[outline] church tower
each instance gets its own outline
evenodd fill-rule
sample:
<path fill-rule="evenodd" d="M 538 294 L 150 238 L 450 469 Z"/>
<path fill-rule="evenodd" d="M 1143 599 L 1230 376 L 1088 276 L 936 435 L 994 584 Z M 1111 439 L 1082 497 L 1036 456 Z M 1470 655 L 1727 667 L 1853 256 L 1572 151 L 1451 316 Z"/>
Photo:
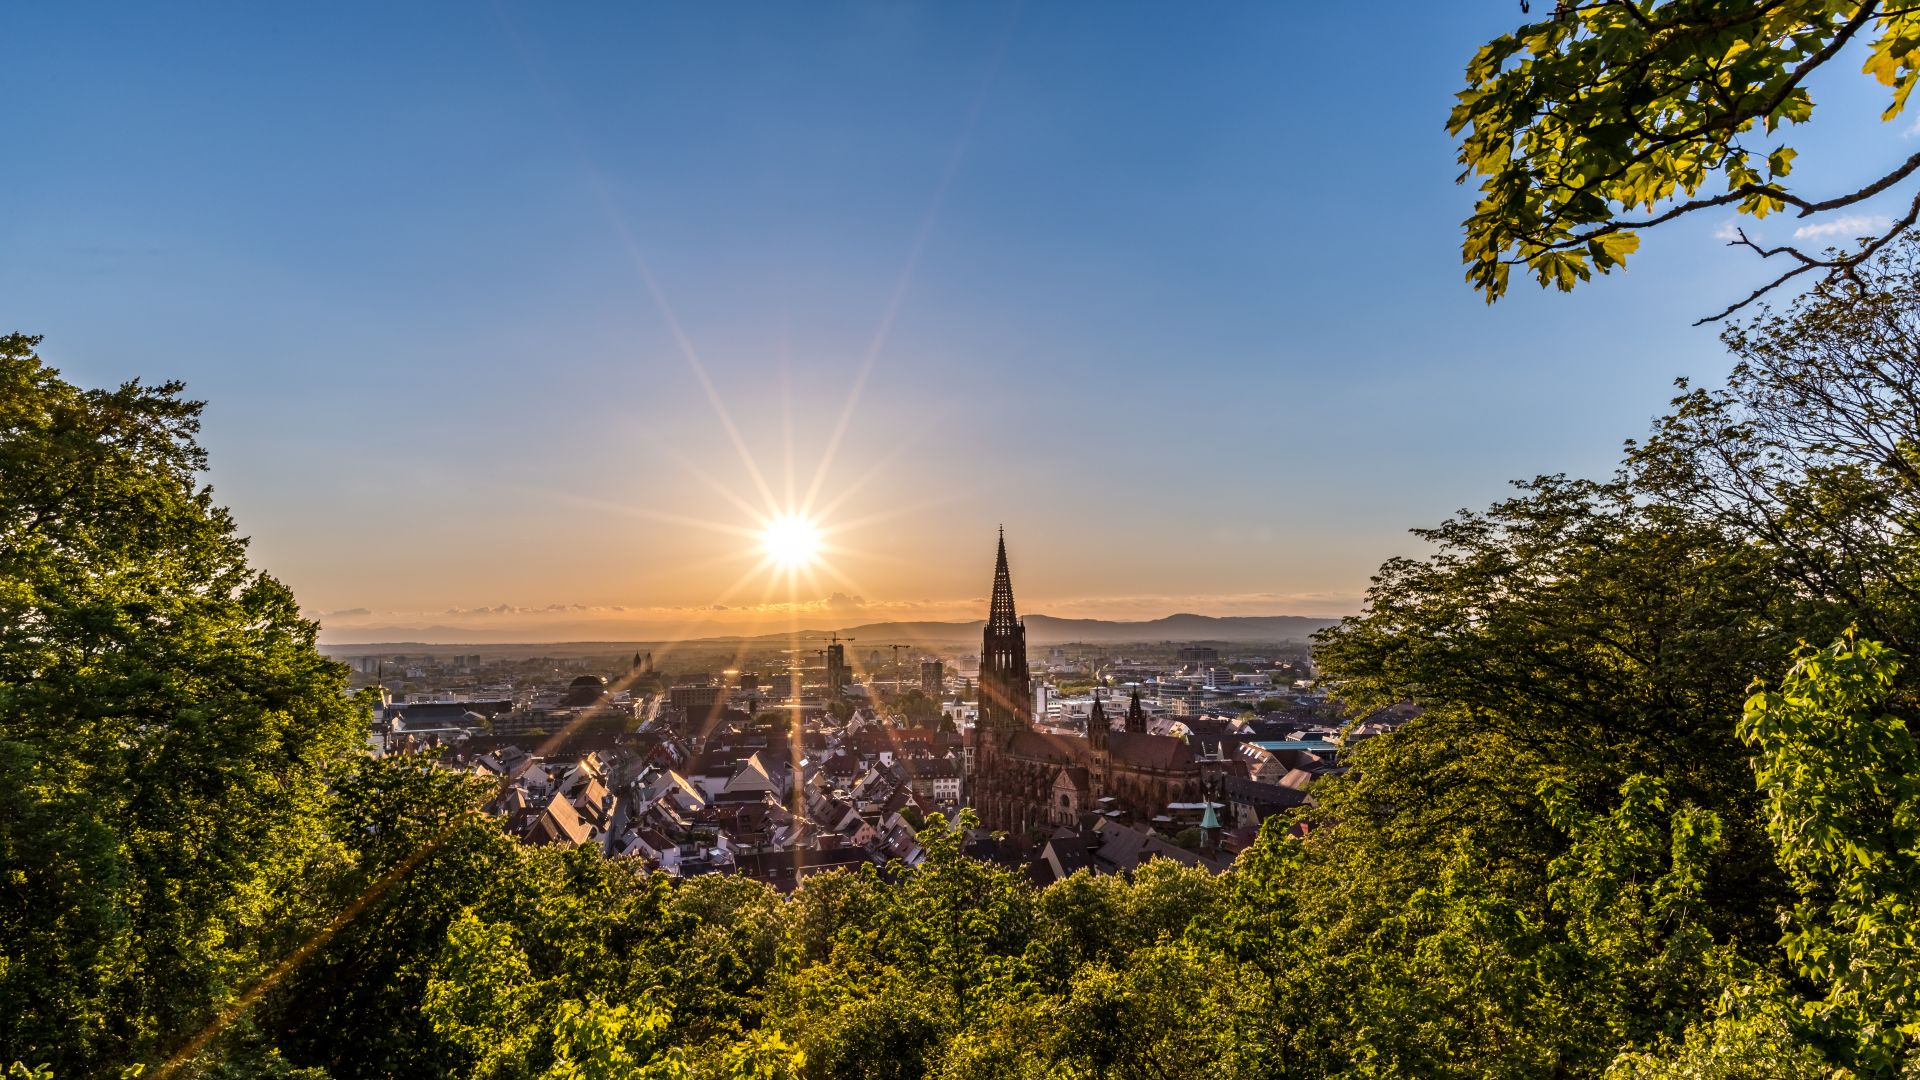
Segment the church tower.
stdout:
<path fill-rule="evenodd" d="M 1147 733 L 1147 724 L 1138 689 L 1135 689 L 1132 693 L 1125 723 L 1125 731 L 1143 734 Z"/>
<path fill-rule="evenodd" d="M 1003 531 L 1000 537 L 988 619 L 984 630 L 979 683 L 979 729 L 1000 740 L 1010 732 L 1031 728 L 1032 698 L 1024 626 L 1017 616 L 1011 586 Z"/>
<path fill-rule="evenodd" d="M 1006 753 L 1015 734 L 1031 728 L 1032 698 L 1024 628 L 1015 611 L 1003 532 L 999 541 L 989 614 L 984 630 L 978 688 L 978 709 L 974 735 L 976 760 L 972 802 L 985 827 L 1012 831 L 1021 827 L 1023 805 L 1014 763 Z"/>

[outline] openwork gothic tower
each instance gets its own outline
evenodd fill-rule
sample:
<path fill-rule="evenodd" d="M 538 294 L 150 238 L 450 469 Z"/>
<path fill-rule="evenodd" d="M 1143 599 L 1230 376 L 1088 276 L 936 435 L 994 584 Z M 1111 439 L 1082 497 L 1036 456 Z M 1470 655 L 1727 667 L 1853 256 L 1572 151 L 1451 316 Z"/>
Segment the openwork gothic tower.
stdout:
<path fill-rule="evenodd" d="M 1147 733 L 1147 719 L 1137 691 L 1129 702 L 1124 731 L 1111 731 L 1104 705 L 1096 705 L 1086 738 L 1035 728 L 1025 629 L 1014 606 L 1004 534 L 999 541 L 989 612 L 983 635 L 973 758 L 967 784 L 967 800 L 985 827 L 1030 839 L 1059 826 L 1083 826 L 1094 814 L 1129 814 L 1144 823 L 1168 812 L 1169 803 L 1198 799 L 1201 791 L 1199 767 L 1188 745 L 1179 738 Z"/>
<path fill-rule="evenodd" d="M 984 631 L 981 657 L 978 729 L 998 736 L 1031 727 L 1032 698 L 1024 626 L 1016 614 L 1010 579 L 1003 531 L 999 541 L 989 615 Z"/>
<path fill-rule="evenodd" d="M 1012 745 L 1018 736 L 1031 731 L 1032 701 L 1024 626 L 1015 611 L 1003 530 L 999 542 L 988 618 L 984 629 L 978 692 L 978 713 L 974 732 L 975 750 L 969 800 L 988 829 L 1014 830 L 1024 827 L 1029 819 L 1022 811 L 1028 795 L 1016 758 Z"/>

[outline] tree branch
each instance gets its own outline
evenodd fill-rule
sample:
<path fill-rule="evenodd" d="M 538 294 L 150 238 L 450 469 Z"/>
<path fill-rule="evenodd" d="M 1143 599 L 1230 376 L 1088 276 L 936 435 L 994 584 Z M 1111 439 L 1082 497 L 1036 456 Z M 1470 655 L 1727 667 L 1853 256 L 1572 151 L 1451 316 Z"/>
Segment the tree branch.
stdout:
<path fill-rule="evenodd" d="M 1860 284 L 1856 268 L 1892 240 L 1920 220 L 1920 195 L 1916 195 L 1906 214 L 1881 235 L 1867 243 L 1852 255 L 1817 260 L 1790 246 L 1762 250 L 1741 232 L 1738 240 L 1730 242 L 1730 246 L 1747 246 L 1760 253 L 1763 258 L 1785 253 L 1800 261 L 1800 265 L 1753 291 L 1746 297 L 1716 314 L 1697 320 L 1695 326 L 1719 321 L 1742 309 L 1795 277 L 1814 269 L 1825 269 L 1848 278 Z"/>

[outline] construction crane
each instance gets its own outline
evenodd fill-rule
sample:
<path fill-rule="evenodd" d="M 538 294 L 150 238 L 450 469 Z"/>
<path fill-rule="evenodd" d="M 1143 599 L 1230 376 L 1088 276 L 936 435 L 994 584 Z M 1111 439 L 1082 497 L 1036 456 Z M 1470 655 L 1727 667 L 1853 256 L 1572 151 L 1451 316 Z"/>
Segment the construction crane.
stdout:
<path fill-rule="evenodd" d="M 891 667 L 893 687 L 896 692 L 900 689 L 902 681 L 902 675 L 900 663 L 900 651 L 918 649 L 917 645 L 892 643 L 877 643 L 872 646 L 876 649 L 887 649 L 892 651 Z"/>
<path fill-rule="evenodd" d="M 821 652 L 824 657 L 829 698 L 837 698 L 844 687 L 844 681 L 851 672 L 851 668 L 846 663 L 845 643 L 856 640 L 850 637 L 843 637 L 836 632 L 830 632 L 828 647 Z"/>

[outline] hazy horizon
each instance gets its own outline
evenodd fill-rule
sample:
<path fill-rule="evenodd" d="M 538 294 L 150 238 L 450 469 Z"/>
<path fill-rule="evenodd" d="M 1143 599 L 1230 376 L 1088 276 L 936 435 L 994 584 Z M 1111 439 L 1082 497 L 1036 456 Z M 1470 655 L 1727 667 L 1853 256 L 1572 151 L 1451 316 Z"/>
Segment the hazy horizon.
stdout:
<path fill-rule="evenodd" d="M 896 614 L 878 613 L 868 608 L 821 609 L 811 614 L 771 616 L 761 613 L 685 613 L 670 617 L 635 611 L 577 611 L 565 610 L 440 613 L 440 622 L 428 613 L 420 613 L 423 621 L 409 623 L 383 620 L 377 611 L 343 621 L 331 613 L 307 613 L 321 623 L 320 643 L 330 648 L 384 644 L 461 645 L 527 645 L 689 641 L 703 639 L 753 638 L 791 633 L 817 635 L 875 624 L 927 624 L 961 628 L 982 622 L 985 612 L 984 599 L 974 613 L 948 616 L 924 614 L 926 607 Z M 1248 612 L 1210 613 L 1180 610 L 1148 616 L 1063 615 L 1055 611 L 1022 611 L 1022 617 L 1033 621 L 1094 622 L 1123 626 L 1152 624 L 1185 617 L 1212 619 L 1336 621 L 1345 613 Z"/>

